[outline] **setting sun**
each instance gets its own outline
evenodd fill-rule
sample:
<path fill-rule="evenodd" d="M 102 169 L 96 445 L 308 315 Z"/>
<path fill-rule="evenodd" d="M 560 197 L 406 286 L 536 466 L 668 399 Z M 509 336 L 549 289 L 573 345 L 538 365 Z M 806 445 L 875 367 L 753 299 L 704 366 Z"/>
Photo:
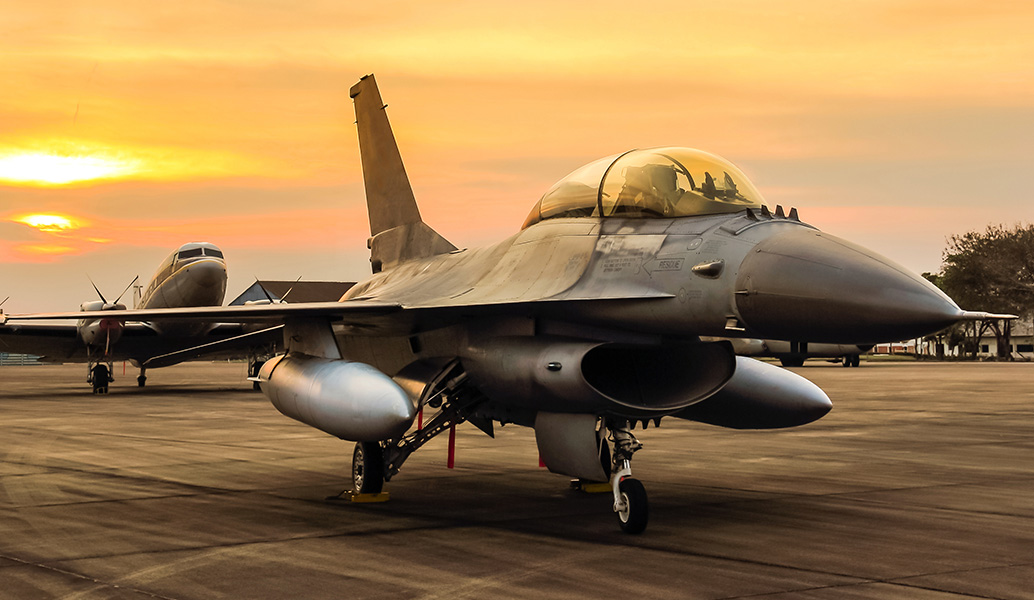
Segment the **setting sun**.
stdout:
<path fill-rule="evenodd" d="M 16 222 L 21 223 L 35 228 L 43 232 L 54 233 L 72 229 L 76 229 L 80 227 L 80 223 L 72 219 L 58 215 L 35 214 L 13 219 Z"/>
<path fill-rule="evenodd" d="M 0 157 L 0 180 L 18 183 L 30 183 L 40 185 L 59 185 L 99 179 L 107 179 L 127 175 L 135 170 L 135 164 L 112 159 L 89 156 L 65 156 L 42 153 L 25 153 Z"/>

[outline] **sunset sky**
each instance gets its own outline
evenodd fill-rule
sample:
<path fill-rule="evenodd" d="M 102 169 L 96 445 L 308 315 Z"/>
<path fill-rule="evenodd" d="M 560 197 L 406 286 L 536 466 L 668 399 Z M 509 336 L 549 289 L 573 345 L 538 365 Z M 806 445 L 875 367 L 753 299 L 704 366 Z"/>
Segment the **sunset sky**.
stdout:
<path fill-rule="evenodd" d="M 547 2 L 278 1 L 87 2 L 0 0 L 0 297 L 7 312 L 74 309 L 95 296 L 87 276 L 114 297 L 138 274 L 145 282 L 168 253 L 186 241 L 210 241 L 225 250 L 230 274 L 228 301 L 258 278 L 356 280 L 368 275 L 367 222 L 349 88 L 362 74 L 376 73 L 424 218 L 459 247 L 486 245 L 515 231 L 539 196 L 555 181 L 590 160 L 636 147 L 675 145 L 704 149 L 733 161 L 749 175 L 770 205 L 797 206 L 803 220 L 877 251 L 917 271 L 936 271 L 946 236 L 995 224 L 1034 221 L 1029 179 L 1034 171 L 1034 8 L 1030 2 L 904 1 Z"/>

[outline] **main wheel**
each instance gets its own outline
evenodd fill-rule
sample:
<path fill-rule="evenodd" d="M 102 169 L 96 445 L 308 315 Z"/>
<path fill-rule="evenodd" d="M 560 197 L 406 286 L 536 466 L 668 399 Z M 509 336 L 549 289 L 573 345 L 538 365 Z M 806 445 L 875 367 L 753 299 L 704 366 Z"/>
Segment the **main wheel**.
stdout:
<path fill-rule="evenodd" d="M 358 442 L 354 447 L 352 469 L 353 486 L 354 493 L 371 494 L 376 494 L 382 491 L 384 480 L 383 452 L 379 444 L 375 442 Z"/>
<path fill-rule="evenodd" d="M 780 359 L 780 362 L 783 367 L 802 367 L 804 363 L 805 359 L 802 357 L 787 357 Z"/>
<path fill-rule="evenodd" d="M 860 355 L 853 355 L 852 360 L 852 366 L 855 367 L 859 367 L 860 365 Z"/>
<path fill-rule="evenodd" d="M 619 484 L 619 491 L 625 504 L 625 510 L 617 512 L 620 527 L 625 533 L 638 534 L 645 530 L 648 522 L 649 508 L 647 496 L 644 486 L 639 480 L 632 478 L 625 478 Z"/>
<path fill-rule="evenodd" d="M 138 387 L 145 387 L 147 377 L 143 375 L 139 375 L 137 379 Z"/>
<path fill-rule="evenodd" d="M 848 368 L 852 366 L 852 357 L 849 355 L 845 355 L 843 358 L 842 366 L 846 368 Z"/>

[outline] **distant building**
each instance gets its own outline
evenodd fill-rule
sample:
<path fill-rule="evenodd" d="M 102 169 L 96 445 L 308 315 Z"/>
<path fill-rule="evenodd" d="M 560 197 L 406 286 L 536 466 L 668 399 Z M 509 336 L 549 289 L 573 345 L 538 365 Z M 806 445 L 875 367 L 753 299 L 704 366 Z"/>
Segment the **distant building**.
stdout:
<path fill-rule="evenodd" d="M 45 364 L 38 361 L 39 357 L 35 355 L 24 354 L 4 353 L 0 352 L 0 366 L 19 366 L 40 365 Z"/>
<path fill-rule="evenodd" d="M 254 283 L 229 304 L 232 305 L 242 305 L 249 301 L 259 301 L 272 299 L 283 299 L 286 294 L 285 302 L 292 303 L 315 302 L 331 302 L 339 300 L 350 288 L 354 286 L 356 282 L 312 281 L 283 281 L 261 280 Z"/>
<path fill-rule="evenodd" d="M 1034 359 L 1034 324 L 1028 319 L 1013 320 L 1011 327 L 1009 351 L 1015 360 L 1029 361 Z M 917 340 L 909 340 L 890 344 L 878 344 L 872 352 L 884 354 L 916 354 Z M 979 358 L 988 358 L 997 357 L 997 341 L 992 331 L 986 331 L 980 342 L 980 346 L 977 354 Z M 920 341 L 918 354 L 936 356 L 936 342 L 930 341 Z M 963 353 L 961 346 L 953 349 L 944 348 L 947 356 L 958 356 Z"/>
<path fill-rule="evenodd" d="M 1034 325 L 1030 320 L 1018 319 L 1012 322 L 1009 351 L 1016 360 L 1034 360 Z M 978 356 L 985 357 L 992 357 L 997 356 L 998 349 L 996 339 L 993 334 L 983 336 L 980 342 L 980 347 L 978 351 Z"/>

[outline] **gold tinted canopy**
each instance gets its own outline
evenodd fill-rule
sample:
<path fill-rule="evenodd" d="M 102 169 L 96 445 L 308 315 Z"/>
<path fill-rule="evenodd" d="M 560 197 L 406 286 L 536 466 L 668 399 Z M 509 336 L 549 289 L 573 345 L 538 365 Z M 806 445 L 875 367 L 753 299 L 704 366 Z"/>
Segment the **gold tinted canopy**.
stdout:
<path fill-rule="evenodd" d="M 545 219 L 565 217 L 599 216 L 629 218 L 670 218 L 738 212 L 746 208 L 760 208 L 764 199 L 743 173 L 736 167 L 720 157 L 694 149 L 671 147 L 632 151 L 598 160 L 580 168 L 558 182 L 540 199 L 525 222 L 524 228 Z"/>

